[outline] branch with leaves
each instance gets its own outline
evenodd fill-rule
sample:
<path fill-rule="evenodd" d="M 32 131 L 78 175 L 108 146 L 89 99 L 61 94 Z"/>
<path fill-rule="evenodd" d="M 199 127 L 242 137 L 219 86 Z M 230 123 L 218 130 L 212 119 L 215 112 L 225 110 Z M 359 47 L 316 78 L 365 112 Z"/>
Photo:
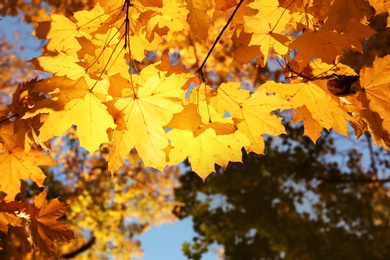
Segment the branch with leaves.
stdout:
<path fill-rule="evenodd" d="M 349 136 L 348 125 L 352 124 L 357 138 L 369 131 L 375 144 L 390 150 L 389 102 L 382 98 L 390 93 L 390 85 L 387 76 L 390 66 L 389 50 L 385 49 L 383 57 L 376 57 L 370 67 L 352 69 L 343 58 L 348 52 L 363 53 L 365 39 L 376 36 L 376 31 L 370 27 L 369 20 L 383 12 L 388 12 L 388 6 L 377 1 L 333 1 L 324 8 L 320 5 L 290 0 L 251 1 L 161 1 L 97 0 L 91 9 L 74 12 L 71 17 L 56 13 L 38 23 L 33 33 L 36 37 L 47 41 L 40 56 L 29 61 L 36 70 L 49 73 L 53 76 L 40 80 L 33 80 L 17 88 L 10 103 L 2 105 L 0 166 L 3 170 L 0 180 L 0 190 L 6 194 L 5 202 L 13 201 L 20 190 L 20 180 L 29 179 L 43 188 L 45 176 L 40 167 L 57 164 L 42 149 L 51 150 L 46 144 L 76 125 L 80 145 L 92 154 L 105 144 L 111 148 L 107 158 L 109 172 L 114 173 L 121 169 L 131 150 L 135 150 L 146 166 L 162 171 L 187 159 L 192 169 L 204 180 L 218 165 L 224 168 L 231 162 L 242 162 L 242 151 L 264 154 L 264 136 L 278 136 L 286 132 L 281 111 L 294 110 L 292 123 L 303 121 L 305 128 L 304 132 L 314 143 L 320 138 L 323 129 L 336 131 L 342 135 Z M 257 80 L 252 77 L 258 67 L 269 67 L 281 60 L 288 61 L 286 66 L 296 77 Z"/>

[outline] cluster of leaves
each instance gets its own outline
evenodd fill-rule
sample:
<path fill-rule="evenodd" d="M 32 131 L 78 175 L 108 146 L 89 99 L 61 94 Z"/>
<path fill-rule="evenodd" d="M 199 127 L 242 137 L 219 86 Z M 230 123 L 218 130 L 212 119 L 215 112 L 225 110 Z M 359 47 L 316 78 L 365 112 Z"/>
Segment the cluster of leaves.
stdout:
<path fill-rule="evenodd" d="M 54 259 L 57 255 L 57 250 L 53 242 L 56 241 L 68 242 L 74 238 L 73 232 L 69 229 L 68 225 L 60 221 L 56 220 L 67 212 L 67 206 L 56 199 L 49 201 L 46 200 L 47 191 L 44 191 L 34 198 L 34 203 L 32 204 L 14 201 L 8 202 L 0 201 L 0 231 L 7 233 L 8 231 L 8 225 L 12 225 L 14 227 L 24 227 L 28 240 L 33 248 L 37 248 L 49 257 Z"/>
<path fill-rule="evenodd" d="M 107 149 L 94 154 L 92 158 L 80 148 L 73 128 L 67 135 L 54 141 L 52 145 L 53 156 L 60 166 L 53 169 L 44 171 L 47 177 L 44 184 L 47 190 L 48 199 L 59 197 L 63 205 L 69 205 L 67 214 L 60 219 L 66 222 L 76 238 L 67 243 L 53 243 L 53 239 L 39 244 L 32 240 L 32 247 L 28 242 L 30 238 L 26 228 L 27 222 L 12 222 L 10 218 L 21 219 L 20 211 L 13 208 L 1 208 L 0 210 L 7 218 L 0 217 L 0 223 L 5 227 L 9 226 L 8 230 L 1 230 L 8 235 L 0 233 L 0 247 L 4 249 L 0 253 L 0 257 L 8 259 L 13 257 L 19 259 L 32 257 L 39 259 L 55 258 L 57 250 L 60 256 L 65 259 L 71 258 L 76 256 L 80 259 L 104 259 L 108 254 L 118 258 L 141 257 L 143 252 L 138 236 L 147 230 L 152 225 L 157 225 L 175 220 L 172 211 L 176 204 L 173 198 L 173 188 L 177 186 L 177 179 L 180 172 L 177 167 L 171 167 L 162 173 L 153 169 L 146 169 L 140 160 L 134 155 L 129 165 L 124 166 L 112 176 L 107 170 L 107 164 L 105 160 Z M 43 190 L 35 185 L 28 185 L 24 182 L 21 194 L 27 194 L 27 199 L 17 195 L 17 201 L 8 202 L 9 205 L 28 205 L 24 201 L 32 201 L 31 194 L 38 193 Z M 29 211 L 23 211 L 26 217 L 31 218 Z M 40 251 L 30 251 L 36 248 Z M 58 224 L 65 225 L 63 221 Z M 62 213 L 66 212 L 65 206 Z"/>
<path fill-rule="evenodd" d="M 176 199 L 184 203 L 174 211 L 180 218 L 191 217 L 197 234 L 193 242 L 183 244 L 183 251 L 189 259 L 201 259 L 202 254 L 208 251 L 209 247 L 215 242 L 224 246 L 224 259 L 389 259 L 389 242 L 390 235 L 389 212 L 389 187 L 388 152 L 384 159 L 378 155 L 384 152 L 379 150 L 371 155 L 376 159 L 375 167 L 370 166 L 362 159 L 364 155 L 355 149 L 349 149 L 347 154 L 341 154 L 340 147 L 336 147 L 335 133 L 323 135 L 316 144 L 302 134 L 303 128 L 290 129 L 289 135 L 284 135 L 279 139 L 270 139 L 266 141 L 266 155 L 244 154 L 242 163 L 231 163 L 225 170 L 220 168 L 203 182 L 194 172 L 189 172 L 181 177 L 182 186 L 176 190 Z M 346 163 L 336 163 L 329 159 L 333 153 L 337 161 Z M 378 180 L 380 174 L 384 175 L 386 179 Z"/>
<path fill-rule="evenodd" d="M 376 58 L 372 66 L 356 71 L 341 62 L 344 51 L 363 52 L 362 41 L 375 34 L 368 21 L 376 14 L 388 11 L 389 5 L 380 1 L 351 0 L 343 1 L 314 1 L 280 0 L 261 1 L 139 0 L 100 0 L 91 2 L 94 8 L 76 12 L 71 16 L 63 12 L 55 13 L 49 17 L 43 16 L 34 33 L 40 39 L 49 40 L 42 49 L 43 55 L 30 61 L 36 69 L 53 75 L 43 80 L 34 80 L 17 88 L 9 104 L 2 104 L 3 116 L 0 132 L 0 166 L 3 170 L 0 180 L 0 190 L 6 194 L 4 201 L 9 204 L 20 191 L 20 180 L 30 179 L 42 188 L 46 176 L 39 166 L 55 165 L 55 161 L 43 150 L 50 151 L 49 140 L 56 136 L 61 136 L 75 124 L 81 146 L 92 154 L 104 144 L 110 144 L 108 171 L 114 173 L 121 168 L 130 151 L 135 149 L 147 167 L 163 170 L 188 158 L 193 170 L 204 179 L 215 170 L 215 163 L 224 168 L 230 163 L 242 161 L 242 149 L 260 154 L 264 152 L 263 134 L 279 136 L 286 131 L 276 110 L 296 109 L 292 122 L 304 121 L 306 135 L 314 142 L 321 136 L 322 129 L 333 129 L 343 135 L 348 136 L 348 123 L 352 121 L 357 137 L 366 131 L 371 132 L 375 143 L 389 149 L 390 122 L 387 115 L 389 103 L 382 98 L 390 91 L 386 75 L 390 68 L 390 57 Z M 254 83 L 263 82 L 264 78 L 243 79 L 231 72 L 241 71 L 243 76 L 251 75 L 254 67 L 270 64 L 276 60 L 286 60 L 287 83 L 268 81 L 259 87 Z M 33 4 L 40 5 L 42 1 L 33 1 Z"/>

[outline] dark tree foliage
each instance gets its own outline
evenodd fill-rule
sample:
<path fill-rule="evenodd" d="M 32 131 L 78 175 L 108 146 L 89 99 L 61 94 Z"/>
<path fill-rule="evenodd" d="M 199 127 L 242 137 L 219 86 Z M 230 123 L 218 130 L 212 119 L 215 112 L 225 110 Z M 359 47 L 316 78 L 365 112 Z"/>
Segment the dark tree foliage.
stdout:
<path fill-rule="evenodd" d="M 363 154 L 353 148 L 349 149 L 347 154 L 343 157 L 345 164 L 333 162 L 329 158 L 335 155 L 342 157 L 336 151 L 334 135 L 327 133 L 315 144 L 301 134 L 302 130 L 289 128 L 289 136 L 285 135 L 280 139 L 269 139 L 266 144 L 266 155 L 247 154 L 243 155 L 243 163 L 230 163 L 226 170 L 219 168 L 203 182 L 195 173 L 189 172 L 181 178 L 182 186 L 176 190 L 176 200 L 183 202 L 183 206 L 177 208 L 175 214 L 181 218 L 192 217 L 194 229 L 198 233 L 193 242 L 183 244 L 182 250 L 189 259 L 200 259 L 202 254 L 208 251 L 208 247 L 215 242 L 223 246 L 226 259 L 390 259 L 389 190 L 385 184 L 389 179 L 377 179 L 379 169 L 376 165 L 383 165 L 389 162 L 380 158 L 378 153 L 370 154 L 377 158 L 376 164 L 366 167 L 361 159 Z"/>

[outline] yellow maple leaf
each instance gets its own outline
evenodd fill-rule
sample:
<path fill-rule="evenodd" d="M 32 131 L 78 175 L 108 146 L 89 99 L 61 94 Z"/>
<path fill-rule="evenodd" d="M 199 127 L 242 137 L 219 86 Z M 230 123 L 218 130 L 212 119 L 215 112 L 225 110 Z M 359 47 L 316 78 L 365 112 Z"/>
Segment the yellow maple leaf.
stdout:
<path fill-rule="evenodd" d="M 98 28 L 101 27 L 108 18 L 108 15 L 104 13 L 104 9 L 100 7 L 99 3 L 97 3 L 92 10 L 85 10 L 77 12 L 74 15 L 76 22 L 70 20 L 63 15 L 53 14 L 51 16 L 51 22 L 48 28 L 45 23 L 40 23 L 41 28 L 38 27 L 35 33 L 36 37 L 50 39 L 46 47 L 50 51 L 56 51 L 76 58 L 78 57 L 77 53 L 81 48 L 81 46 L 77 40 L 78 37 L 85 37 L 89 39 L 93 38 L 91 34 Z"/>
<path fill-rule="evenodd" d="M 72 56 L 69 56 L 61 52 L 57 52 L 57 56 L 42 56 L 35 58 L 30 61 L 34 66 L 35 68 L 40 70 L 49 72 L 57 76 L 67 76 L 69 79 L 76 80 L 82 77 L 86 74 L 86 69 L 83 67 L 77 64 L 79 61 L 79 59 Z"/>
<path fill-rule="evenodd" d="M 138 153 L 146 165 L 159 169 L 163 169 L 167 165 L 165 152 L 162 151 L 169 145 L 166 134 L 163 128 L 171 119 L 174 114 L 180 112 L 183 108 L 181 99 L 185 93 L 182 87 L 186 85 L 190 75 L 174 73 L 165 78 L 165 73 L 155 74 L 151 76 L 145 75 L 141 71 L 141 75 L 145 80 L 145 84 L 136 88 L 128 89 L 128 97 L 119 99 L 115 102 L 115 106 L 120 112 L 117 119 L 119 130 L 125 129 L 131 132 L 131 136 L 127 136 L 127 144 L 114 142 L 114 146 L 120 145 L 112 149 L 119 149 L 121 154 L 129 152 L 132 147 L 136 148 Z M 148 68 L 144 71 L 148 72 Z"/>
<path fill-rule="evenodd" d="M 108 112 L 106 107 L 99 98 L 99 93 L 94 94 L 89 84 L 95 84 L 90 78 L 87 84 L 84 78 L 77 81 L 73 81 L 66 78 L 56 77 L 37 83 L 37 88 L 33 91 L 40 91 L 47 92 L 52 96 L 37 103 L 36 106 L 23 117 L 28 118 L 40 113 L 48 113 L 49 116 L 39 130 L 40 132 L 39 137 L 43 142 L 55 136 L 60 136 L 64 134 L 66 130 L 75 125 L 77 126 L 80 144 L 89 151 L 92 152 L 99 148 L 100 144 L 109 141 L 106 133 L 106 129 L 115 127 L 112 116 Z M 95 90 L 107 91 L 99 87 Z"/>
<path fill-rule="evenodd" d="M 268 0 L 266 1 L 255 1 L 249 4 L 248 3 L 248 7 L 253 8 L 259 12 L 254 16 L 258 19 L 262 19 L 266 20 L 268 25 L 269 31 L 279 33 L 284 33 L 286 25 L 291 19 L 291 15 L 287 12 L 285 8 L 279 6 L 279 0 Z M 259 23 L 258 27 L 259 29 L 260 25 Z"/>
<path fill-rule="evenodd" d="M 340 105 L 340 101 L 328 93 L 312 81 L 292 84 L 286 84 L 276 83 L 272 81 L 267 81 L 262 87 L 271 92 L 283 97 L 288 103 L 283 104 L 280 109 L 297 108 L 304 106 L 308 109 L 300 108 L 300 113 L 295 116 L 295 122 L 303 120 L 306 128 L 311 128 L 310 123 L 316 122 L 323 127 L 329 130 L 331 128 L 343 135 L 348 136 L 348 129 L 347 122 L 353 119 Z M 312 138 L 319 136 L 319 134 L 312 131 L 310 134 Z M 314 125 L 312 129 L 317 129 L 319 129 L 318 125 Z M 308 112 L 311 114 L 307 115 L 303 112 Z"/>
<path fill-rule="evenodd" d="M 20 193 L 20 188 L 21 180 L 25 180 L 29 179 L 34 182 L 40 187 L 43 187 L 43 183 L 46 176 L 43 172 L 38 166 L 43 165 L 55 166 L 56 162 L 49 156 L 44 153 L 44 152 L 32 149 L 28 153 L 24 152 L 22 148 L 17 147 L 9 151 L 7 151 L 0 154 L 0 167 L 2 170 L 2 174 L 0 174 L 0 190 L 7 193 L 7 200 L 13 200 L 16 194 Z"/>
<path fill-rule="evenodd" d="M 77 99 L 73 99 L 64 106 L 63 110 L 50 112 L 50 116 L 41 127 L 39 137 L 42 140 L 47 140 L 55 136 L 60 136 L 64 134 L 66 130 L 70 128 L 73 124 L 77 126 L 77 135 L 80 141 L 80 145 L 92 153 L 99 148 L 101 143 L 105 143 L 109 141 L 106 132 L 107 129 L 111 127 L 115 127 L 112 116 L 108 113 L 107 108 L 93 93 L 87 93 L 83 98 Z"/>
<path fill-rule="evenodd" d="M 161 28 L 167 27 L 171 31 L 176 32 L 184 30 L 188 30 L 188 24 L 186 20 L 189 12 L 184 5 L 180 4 L 177 0 L 163 0 L 163 5 L 161 9 L 148 21 L 148 31 L 151 32 L 157 26 Z"/>
<path fill-rule="evenodd" d="M 261 53 L 266 57 L 267 57 L 271 48 L 272 48 L 279 54 L 286 54 L 288 51 L 288 47 L 286 46 L 290 41 L 288 37 L 282 34 L 273 32 L 273 25 L 269 23 L 266 19 L 255 17 L 244 17 L 245 21 L 245 32 L 249 33 L 253 33 L 249 46 L 254 45 L 259 45 Z M 261 65 L 264 66 L 264 62 L 262 62 Z"/>
<path fill-rule="evenodd" d="M 235 130 L 234 125 L 215 121 L 211 123 L 203 123 L 200 116 L 197 111 L 198 106 L 194 104 L 188 104 L 182 112 L 174 115 L 171 122 L 167 126 L 168 128 L 175 127 L 167 133 L 172 147 L 169 152 L 169 156 L 170 162 L 174 164 L 179 163 L 188 157 L 190 163 L 193 170 L 204 180 L 211 172 L 215 171 L 215 163 L 225 168 L 229 161 L 241 161 L 242 157 L 241 148 L 249 143 L 245 135 Z"/>
<path fill-rule="evenodd" d="M 277 96 L 267 94 L 267 92 L 263 90 L 263 87 L 258 88 L 252 95 L 248 90 L 238 89 L 238 84 L 229 82 L 229 83 L 220 85 L 217 95 L 213 97 L 211 103 L 215 106 L 218 102 L 219 109 L 224 109 L 230 113 L 239 131 L 247 136 L 251 143 L 245 146 L 246 150 L 249 152 L 263 153 L 264 145 L 262 134 L 266 134 L 274 135 L 276 136 L 286 132 L 280 118 L 272 114 L 272 111 L 279 109 L 285 102 L 284 100 Z"/>

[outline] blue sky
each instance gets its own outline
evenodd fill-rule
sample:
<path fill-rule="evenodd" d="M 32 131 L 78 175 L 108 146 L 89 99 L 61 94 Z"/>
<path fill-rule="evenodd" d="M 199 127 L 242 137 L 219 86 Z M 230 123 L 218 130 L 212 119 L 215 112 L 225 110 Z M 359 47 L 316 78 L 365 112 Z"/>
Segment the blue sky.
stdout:
<path fill-rule="evenodd" d="M 171 224 L 165 224 L 158 227 L 153 227 L 147 231 L 147 232 L 140 236 L 142 247 L 144 250 L 144 260 L 181 260 L 186 258 L 181 251 L 181 244 L 184 242 L 191 242 L 192 238 L 195 234 L 192 228 L 192 222 L 190 218 L 185 219 L 185 220 Z M 203 256 L 202 260 L 217 260 L 217 255 L 216 251 L 217 247 L 216 246 L 209 249 L 210 251 Z"/>

